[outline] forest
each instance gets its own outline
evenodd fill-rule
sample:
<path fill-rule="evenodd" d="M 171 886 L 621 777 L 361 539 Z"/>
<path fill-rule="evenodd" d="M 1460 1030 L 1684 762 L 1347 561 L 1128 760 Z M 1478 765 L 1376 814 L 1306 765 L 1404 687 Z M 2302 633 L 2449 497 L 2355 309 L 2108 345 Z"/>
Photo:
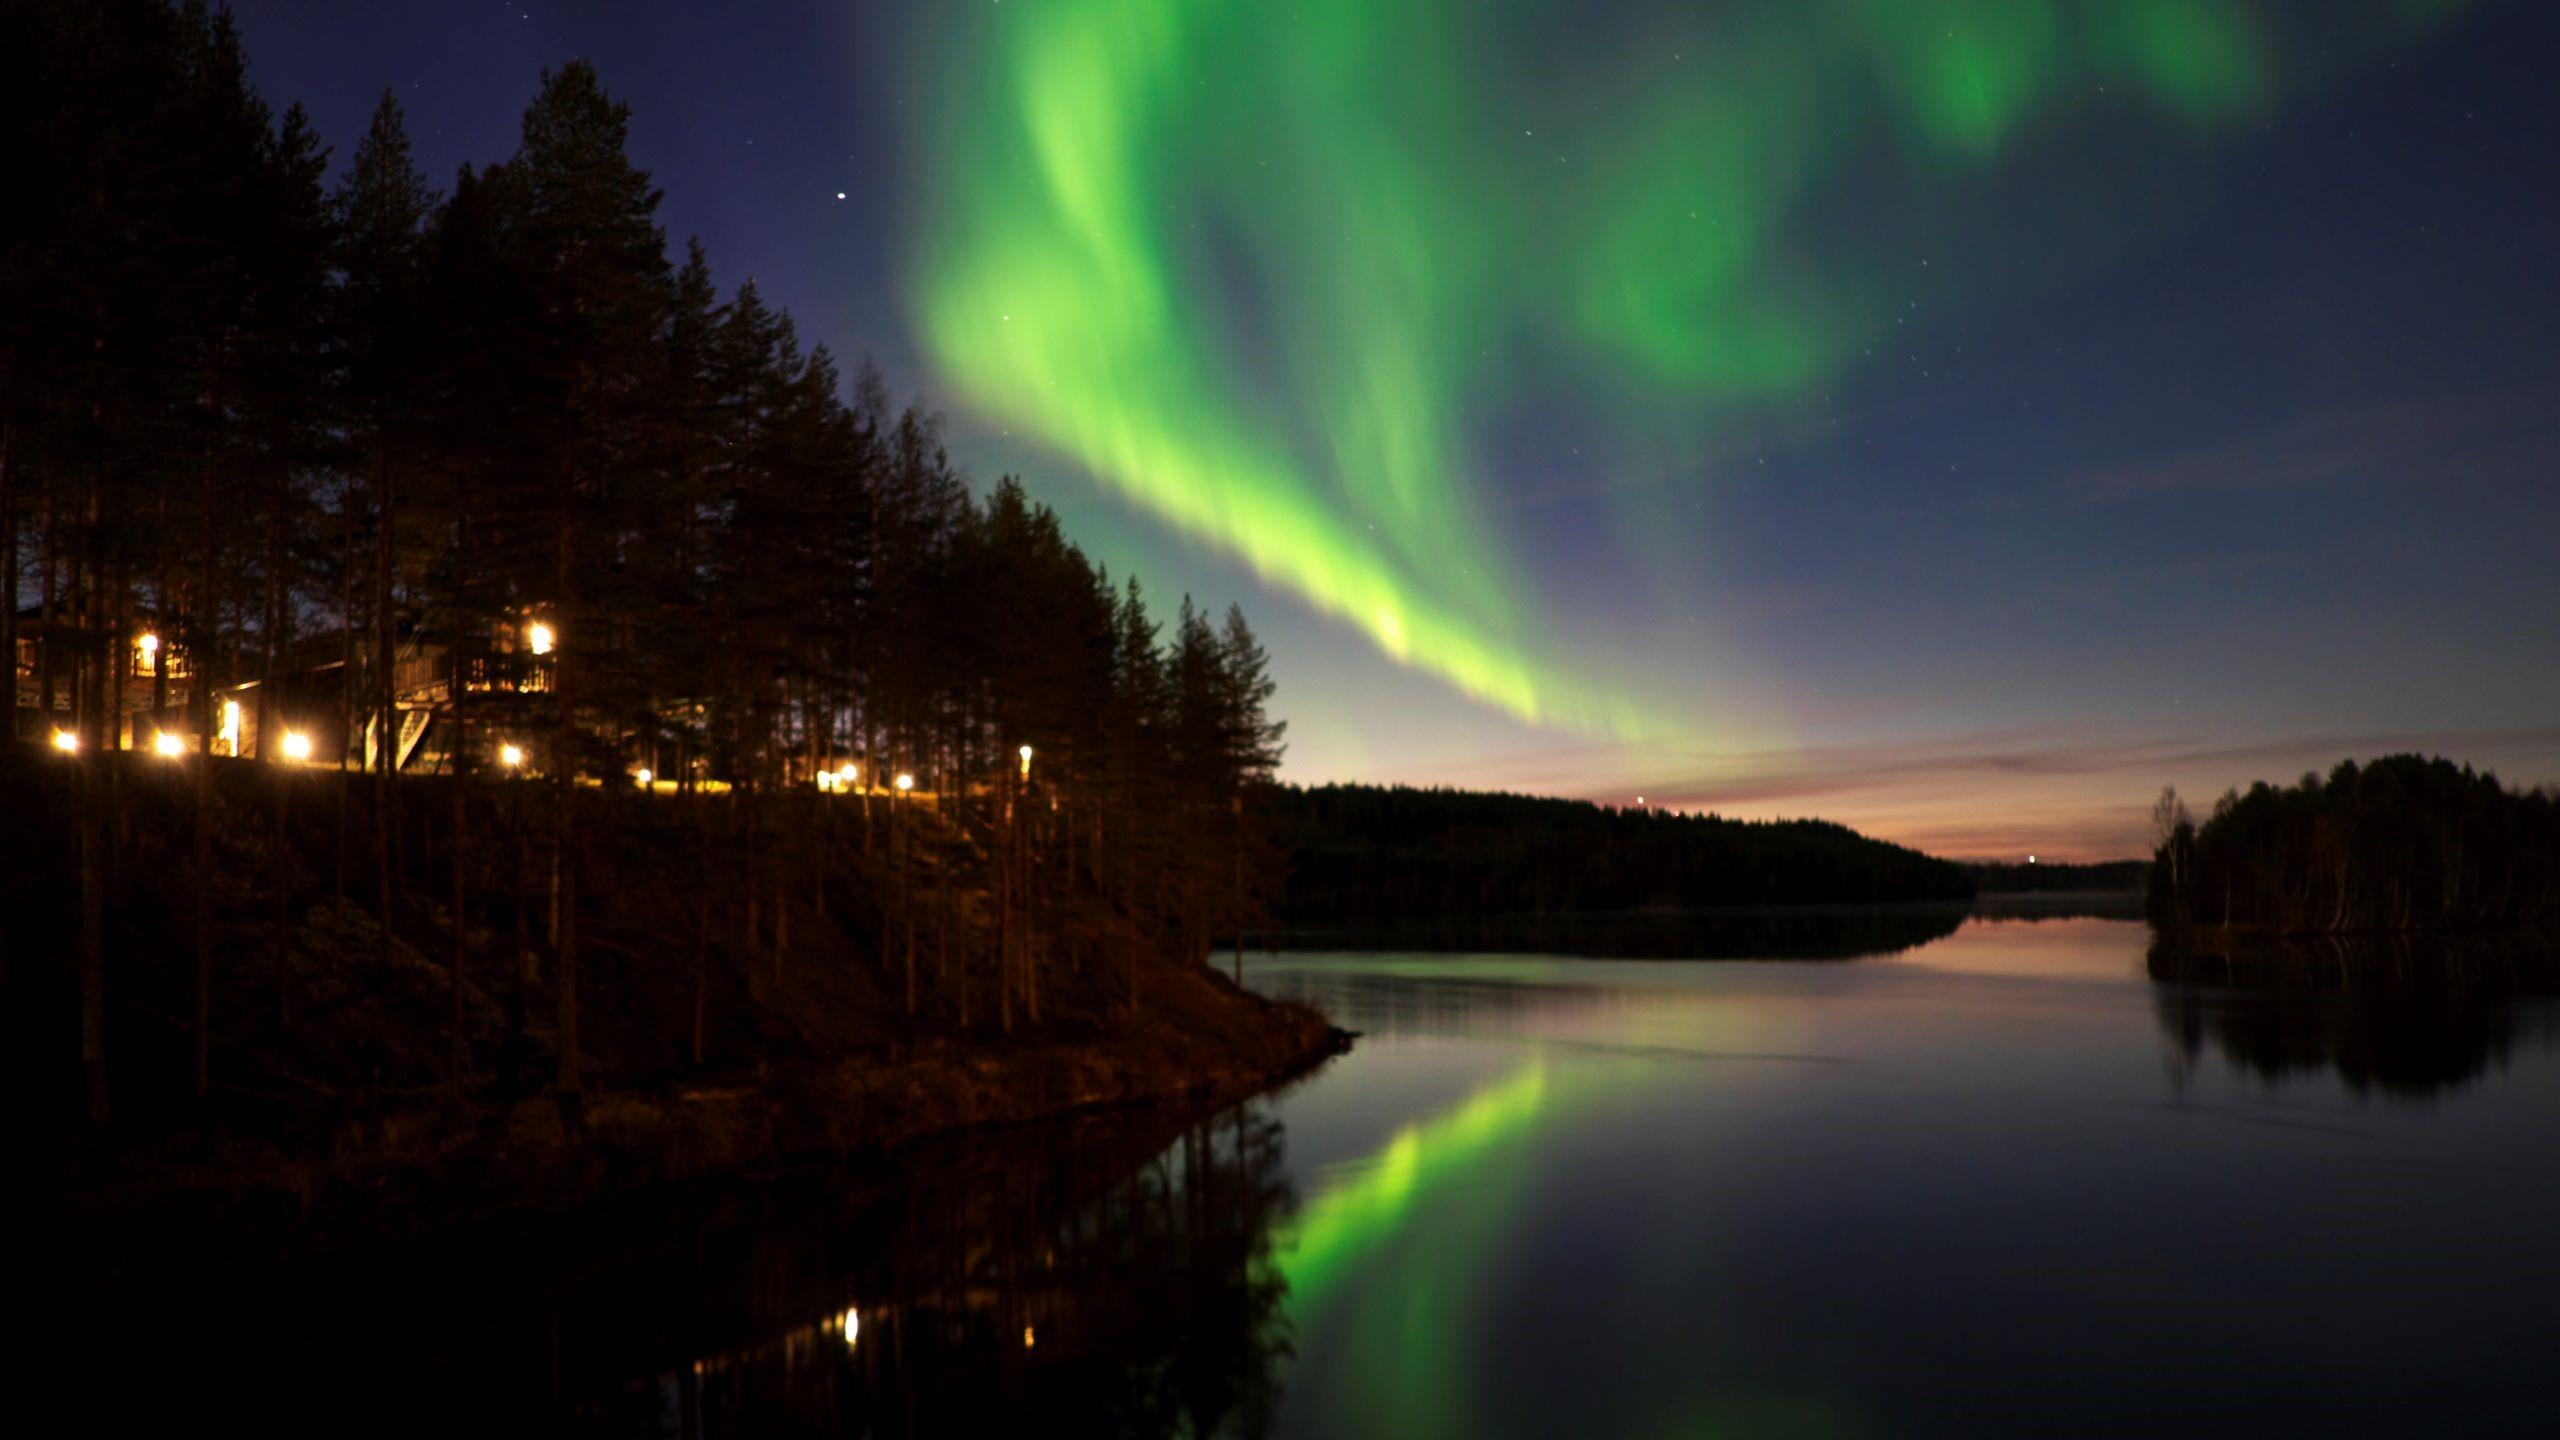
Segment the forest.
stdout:
<path fill-rule="evenodd" d="M 1425 916 L 1555 914 L 1661 908 L 1892 902 L 1969 898 L 1974 886 L 1958 866 L 1824 821 L 1750 821 L 1510 794 L 1360 785 L 1276 789 L 1265 800 L 1271 833 L 1293 856 L 1278 916 L 1292 927 L 1319 927 Z"/>
<path fill-rule="evenodd" d="M 2402 753 L 2365 762 L 2342 761 L 2325 777 L 2308 772 L 2292 787 L 2259 782 L 2245 792 L 2226 790 L 2200 826 L 2173 789 L 2164 790 L 2152 814 L 2158 838 L 2147 901 L 2148 916 L 2167 936 L 2209 930 L 2272 936 L 2469 932 L 2560 925 L 2560 793 L 2507 788 L 2495 776 L 2443 758 Z"/>
<path fill-rule="evenodd" d="M 1215 934 L 1238 929 L 1272 865 L 1252 804 L 1281 754 L 1264 654 L 1239 609 L 1156 618 L 1134 578 L 1106 575 L 1012 479 L 974 490 L 938 443 L 934 419 L 798 335 L 750 281 L 723 288 L 699 243 L 670 248 L 651 176 L 627 152 L 628 111 L 582 61 L 543 74 L 513 155 L 439 179 L 421 174 L 389 92 L 340 167 L 302 109 L 265 102 L 226 12 L 157 0 L 7 0 L 0 16 L 0 510 L 0 649 L 14 657 L 4 949 L 14 1067 L 79 1077 L 70 1107 L 96 1126 L 137 1093 L 203 1107 L 220 1088 L 327 1096 L 534 1081 L 575 1096 L 598 1056 L 627 1076 L 759 1059 L 770 1049 L 1135 1013 L 1151 966 L 1196 971 Z"/>
<path fill-rule="evenodd" d="M 2147 885 L 2148 861 L 2128 860 L 2077 863 L 2030 860 L 2026 863 L 2002 862 L 1960 862 L 1980 893 L 2020 895 L 2095 893 L 2138 895 Z"/>

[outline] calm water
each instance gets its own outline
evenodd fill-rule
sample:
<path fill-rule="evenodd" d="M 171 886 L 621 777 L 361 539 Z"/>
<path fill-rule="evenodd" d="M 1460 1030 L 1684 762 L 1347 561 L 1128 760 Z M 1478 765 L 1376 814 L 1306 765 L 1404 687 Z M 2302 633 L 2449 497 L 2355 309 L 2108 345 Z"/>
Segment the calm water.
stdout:
<path fill-rule="evenodd" d="M 158 1381 L 374 1413 L 539 1414 L 592 1434 L 1169 1433 L 1529 1436 L 2551 1432 L 2560 1414 L 2548 1368 L 2560 1321 L 2560 1019 L 2547 1001 L 2515 998 L 2507 957 L 2465 961 L 2458 988 L 2401 981 L 2395 962 L 2297 970 L 2275 985 L 2149 973 L 2141 928 L 2115 920 L 1974 921 L 1868 959 L 1746 962 L 1337 953 L 1249 961 L 1250 984 L 1313 1001 L 1365 1036 L 1353 1053 L 1285 1092 L 1217 1116 L 1122 1115 L 935 1148 L 882 1172 L 821 1175 L 639 1207 L 522 1239 L 212 1289 L 173 1327 Z"/>
<path fill-rule="evenodd" d="M 2143 929 L 2117 920 L 1980 923 L 1898 956 L 1841 964 L 1683 964 L 1381 956 L 1307 959 L 1262 966 L 1259 985 L 1316 1001 L 1371 1038 L 1322 1080 L 1276 1105 L 1304 1203 L 1274 1244 L 1298 1357 L 1281 1368 L 1278 1432 L 1635 1435 L 2364 1431 L 2560 1424 L 2547 1358 L 2560 1334 L 2560 1062 L 2547 1006 L 2442 1004 L 2364 1014 L 2361 995 L 2307 983 L 2273 995 L 2157 984 L 2146 975 Z"/>

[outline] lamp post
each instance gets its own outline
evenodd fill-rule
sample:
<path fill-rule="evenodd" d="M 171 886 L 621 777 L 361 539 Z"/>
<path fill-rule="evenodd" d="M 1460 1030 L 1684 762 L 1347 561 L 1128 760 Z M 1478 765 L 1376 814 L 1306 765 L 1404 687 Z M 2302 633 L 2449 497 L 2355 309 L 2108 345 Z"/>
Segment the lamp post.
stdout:
<path fill-rule="evenodd" d="M 1244 946 L 1243 857 L 1244 822 L 1243 795 L 1240 789 L 1231 797 L 1234 825 L 1232 860 L 1233 868 L 1231 900 L 1232 924 L 1234 929 L 1233 978 L 1238 987 L 1242 986 L 1242 962 Z"/>
<path fill-rule="evenodd" d="M 1032 746 L 1021 746 L 1015 756 L 1022 756 L 1019 778 L 1004 799 L 1004 848 L 999 859 L 995 890 L 1005 899 L 999 911 L 1005 918 L 996 954 L 996 1011 L 1008 1031 L 1014 1026 L 1014 973 L 1018 962 L 1024 982 L 1032 978 L 1032 875 L 1021 854 L 1021 813 L 1032 789 Z M 1032 986 L 1024 983 L 1024 1003 L 1032 999 Z"/>
<path fill-rule="evenodd" d="M 917 1009 L 914 956 L 914 931 L 911 908 L 910 866 L 912 843 L 904 814 L 906 797 L 914 788 L 915 780 L 911 773 L 899 772 L 894 779 L 893 823 L 899 859 L 898 909 L 903 937 L 904 990 L 906 1010 L 911 1017 Z"/>

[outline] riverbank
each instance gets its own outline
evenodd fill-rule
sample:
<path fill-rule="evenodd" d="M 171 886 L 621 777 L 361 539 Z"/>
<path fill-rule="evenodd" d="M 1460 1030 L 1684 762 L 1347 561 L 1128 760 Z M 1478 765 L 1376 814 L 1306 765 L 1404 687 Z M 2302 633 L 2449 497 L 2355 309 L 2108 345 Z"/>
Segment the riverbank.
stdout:
<path fill-rule="evenodd" d="M 182 773 L 146 756 L 100 757 L 99 866 L 80 868 L 78 772 L 65 762 L 0 764 L 6 970 L 0 970 L 0 1070 L 14 1163 L 0 1186 L 0 1211 L 119 1254 L 164 1234 L 223 1244 L 381 1243 L 494 1216 L 572 1212 L 616 1191 L 907 1144 L 924 1136 L 1113 1106 L 1249 1094 L 1319 1060 L 1341 1043 L 1319 1015 L 1238 990 L 1154 911 L 1104 890 L 1090 865 L 1053 875 L 1026 900 L 991 894 L 985 834 L 931 812 L 884 814 L 807 797 L 584 795 L 575 846 L 527 818 L 508 787 L 405 778 L 387 814 L 366 778 L 218 761 L 201 799 Z M 562 1104 L 563 1048 L 574 1049 L 576 1099 Z M 104 902 L 87 923 L 75 899 L 92 886 Z M 392 864 L 381 865 L 370 838 L 388 832 Z"/>
<path fill-rule="evenodd" d="M 1067 1027 L 1008 1043 L 937 1038 L 896 1050 L 713 1083 L 590 1092 L 573 1108 L 547 1093 L 496 1106 L 396 1105 L 296 1143 L 263 1134 L 174 1135 L 79 1157 L 57 1185 L 19 1192 L 24 1216 L 119 1270 L 156 1265 L 168 1251 L 217 1241 L 249 1259 L 400 1245 L 485 1223 L 562 1216 L 635 1192 L 766 1172 L 793 1164 L 880 1155 L 963 1132 L 1030 1124 L 1103 1109 L 1151 1106 L 1220 1107 L 1301 1075 L 1347 1047 L 1349 1038 L 1307 1007 L 1262 999 L 1205 970 L 1167 992 L 1147 1014 L 1109 1031 L 1079 1034 Z"/>

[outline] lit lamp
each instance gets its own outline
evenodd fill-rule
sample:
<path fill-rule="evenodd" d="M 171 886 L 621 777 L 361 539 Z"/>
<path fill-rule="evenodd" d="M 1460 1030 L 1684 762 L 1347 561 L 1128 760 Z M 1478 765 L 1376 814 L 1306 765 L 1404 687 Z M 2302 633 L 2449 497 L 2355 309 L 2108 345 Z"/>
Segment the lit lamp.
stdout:
<path fill-rule="evenodd" d="M 55 750 L 68 754 L 76 754 L 80 747 L 80 737 L 76 732 L 56 728 L 52 733 L 51 743 Z"/>
<path fill-rule="evenodd" d="M 901 793 L 909 792 L 914 788 L 915 780 L 911 773 L 902 772 L 895 777 L 894 786 Z"/>
<path fill-rule="evenodd" d="M 526 639 L 529 652 L 537 657 L 551 653 L 555 645 L 555 632 L 549 624 L 537 621 L 527 625 Z"/>
<path fill-rule="evenodd" d="M 299 731 L 288 731 L 282 738 L 282 753 L 286 759 L 297 763 L 309 761 L 313 754 L 313 742 L 307 733 Z"/>
<path fill-rule="evenodd" d="M 146 669 L 156 669 L 156 659 L 160 645 L 160 638 L 154 633 L 147 632 L 137 637 L 136 648 L 140 666 Z"/>
<path fill-rule="evenodd" d="M 640 768 L 633 772 L 633 779 L 636 786 L 643 789 L 647 789 L 652 785 L 654 778 L 653 772 L 647 768 Z"/>
<path fill-rule="evenodd" d="M 180 736 L 173 732 L 162 730 L 155 734 L 153 745 L 154 753 L 165 758 L 179 758 L 185 753 L 185 745 Z"/>
<path fill-rule="evenodd" d="M 525 761 L 525 752 L 521 747 L 513 743 L 505 743 L 500 747 L 499 758 L 502 766 L 509 769 L 517 769 L 522 767 Z"/>
<path fill-rule="evenodd" d="M 1027 781 L 1030 771 L 1034 751 L 1032 746 L 1027 743 L 1019 747 L 1019 755 L 1022 778 Z"/>
<path fill-rule="evenodd" d="M 227 754 L 237 757 L 239 753 L 242 714 L 240 704 L 235 700 L 225 700 L 223 707 L 221 724 L 218 734 Z"/>

